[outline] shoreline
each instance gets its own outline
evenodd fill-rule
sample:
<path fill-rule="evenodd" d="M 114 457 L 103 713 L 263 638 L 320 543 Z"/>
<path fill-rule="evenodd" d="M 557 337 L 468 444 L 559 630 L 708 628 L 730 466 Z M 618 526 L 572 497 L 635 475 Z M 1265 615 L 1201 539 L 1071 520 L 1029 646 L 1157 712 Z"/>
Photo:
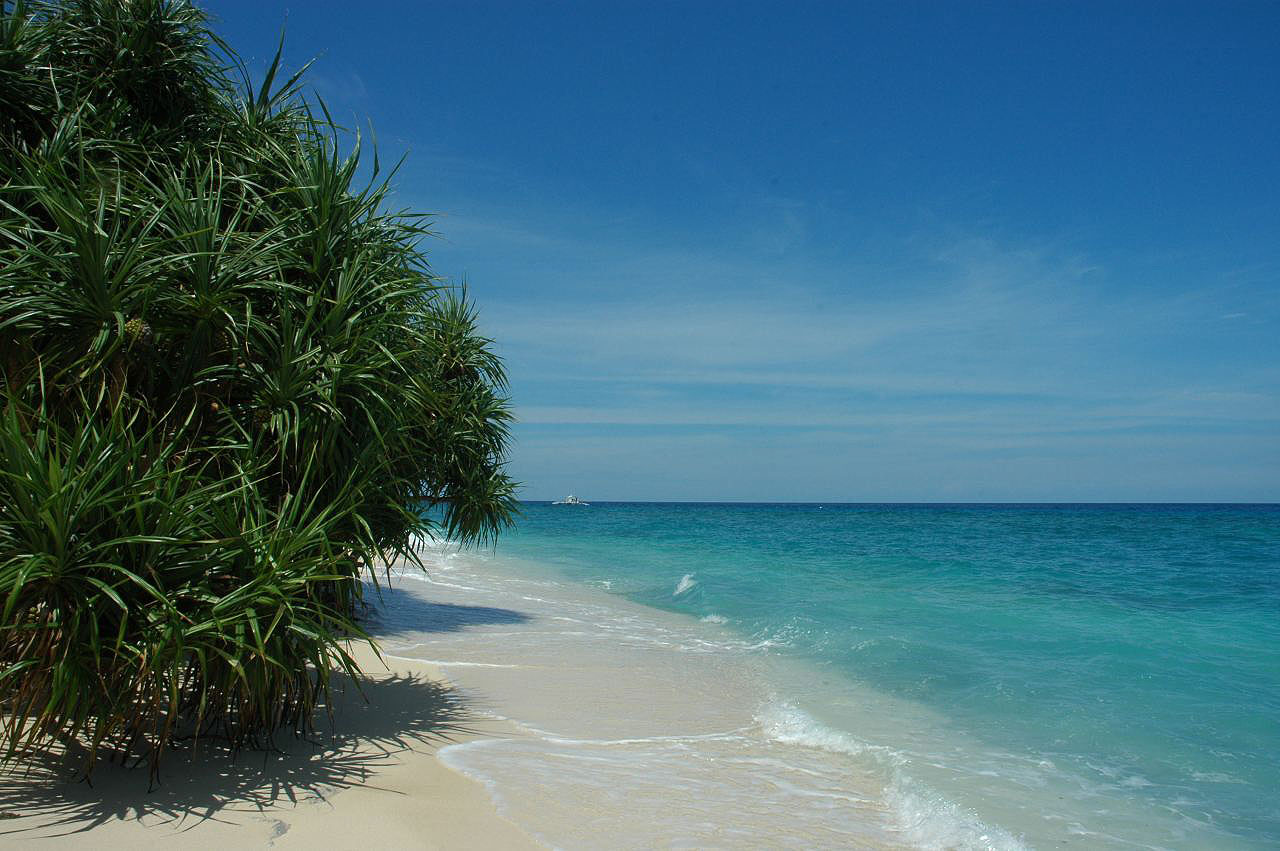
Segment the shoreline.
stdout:
<path fill-rule="evenodd" d="M 441 756 L 449 765 L 486 784 L 502 813 L 553 847 L 589 847 L 600 829 L 609 829 L 616 847 L 809 847 L 1018 849 L 1084 843 L 1119 845 L 1159 833 L 1170 847 L 1187 847 L 1182 823 L 1126 789 L 1086 784 L 1068 756 L 1050 762 L 1012 753 L 1003 743 L 974 736 L 928 706 L 877 690 L 790 652 L 784 639 L 733 629 L 723 620 L 628 600 L 610 580 L 569 576 L 535 552 L 519 556 L 461 552 L 445 545 L 428 548 L 428 573 L 402 572 L 386 602 L 383 645 L 385 652 L 439 665 L 466 694 L 480 696 L 525 735 L 452 747 Z M 671 595 L 700 593 L 697 581 L 671 566 L 665 581 Z M 1216 847 L 1249 847 L 1247 842 L 1215 830 Z M 421 629 L 427 618 L 444 627 Z"/>
<path fill-rule="evenodd" d="M 880 759 L 862 760 L 863 748 L 795 738 L 814 721 L 775 693 L 771 660 L 757 643 L 731 634 L 719 624 L 627 601 L 592 586 L 549 578 L 518 559 L 455 550 L 445 545 L 427 548 L 427 574 L 403 569 L 379 612 L 383 653 L 440 666 L 449 680 L 488 711 L 515 725 L 521 735 L 477 740 L 444 748 L 441 760 L 485 785 L 502 813 L 549 847 L 597 847 L 601 834 L 610 836 L 610 847 L 847 847 L 883 849 L 926 846 L 892 808 Z"/>
<path fill-rule="evenodd" d="M 514 725 L 475 712 L 437 666 L 389 655 L 381 662 L 365 644 L 354 653 L 365 675 L 364 700 L 346 677 L 335 678 L 332 721 L 324 712 L 318 716 L 313 741 L 282 732 L 272 750 L 244 750 L 233 756 L 213 743 L 203 742 L 195 759 L 186 748 L 175 747 L 162 762 L 159 782 L 149 791 L 146 765 L 129 768 L 99 760 L 91 785 L 82 782 L 67 760 L 7 769 L 0 773 L 0 848 L 84 846 L 108 851 L 175 847 L 225 849 L 230 847 L 317 848 L 401 847 L 534 849 L 543 847 L 500 813 L 482 784 L 447 766 L 436 755 L 444 747 L 491 737 L 519 737 Z"/>
<path fill-rule="evenodd" d="M 1174 826 L 1132 794 L 1078 786 L 1068 764 L 1010 762 L 1005 753 L 922 706 L 840 678 L 767 636 L 731 629 L 724 618 L 669 610 L 619 596 L 611 582 L 571 578 L 545 562 L 436 545 L 424 547 L 425 573 L 405 564 L 391 565 L 392 582 L 369 596 L 367 627 L 382 649 L 382 663 L 365 646 L 356 649 L 369 679 L 367 705 L 348 691 L 316 725 L 329 735 L 317 744 L 281 735 L 284 753 L 247 752 L 194 765 L 180 752 L 169 754 L 157 790 L 147 793 L 145 773 L 100 764 L 93 790 L 64 781 L 54 790 L 0 774 L 0 813 L 19 812 L 23 819 L 0 820 L 0 848 L 61 835 L 51 847 L 78 844 L 111 849 L 166 847 L 267 847 L 322 843 L 334 846 L 485 848 L 597 847 L 606 835 L 611 847 L 805 847 L 1018 849 L 1090 842 L 1119 845 Z M 673 570 L 667 580 L 673 595 L 702 593 L 697 580 Z M 1098 824 L 1088 807 L 1106 805 L 1110 824 Z M 1249 847 L 1235 837 L 1221 836 L 1215 847 Z"/>

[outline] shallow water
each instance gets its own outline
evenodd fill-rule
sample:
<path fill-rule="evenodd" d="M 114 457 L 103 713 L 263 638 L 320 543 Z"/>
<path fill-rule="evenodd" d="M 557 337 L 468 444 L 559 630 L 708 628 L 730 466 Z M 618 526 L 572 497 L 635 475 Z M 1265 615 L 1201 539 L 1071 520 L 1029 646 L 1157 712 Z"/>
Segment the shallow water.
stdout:
<path fill-rule="evenodd" d="M 597 504 L 587 508 L 529 505 L 518 529 L 492 554 L 432 550 L 430 579 L 405 574 L 382 615 L 391 653 L 442 662 L 459 685 L 528 729 L 530 738 L 447 749 L 450 764 L 487 782 L 509 815 L 554 845 L 569 847 L 688 845 L 991 847 L 1264 847 L 1280 841 L 1280 768 L 1280 509 L 1263 506 L 822 506 Z"/>

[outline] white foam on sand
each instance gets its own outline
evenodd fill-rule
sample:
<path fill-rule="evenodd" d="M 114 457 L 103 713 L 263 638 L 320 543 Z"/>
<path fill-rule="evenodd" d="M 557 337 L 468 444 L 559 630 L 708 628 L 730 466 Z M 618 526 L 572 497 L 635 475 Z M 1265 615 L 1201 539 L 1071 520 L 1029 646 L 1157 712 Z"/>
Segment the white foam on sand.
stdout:
<path fill-rule="evenodd" d="M 1020 847 L 1013 836 L 987 824 L 904 774 L 901 756 L 821 723 L 778 695 L 770 673 L 772 640 L 751 641 L 727 631 L 718 615 L 699 620 L 656 610 L 501 559 L 472 562 L 463 554 L 437 550 L 432 557 L 450 559 L 450 581 L 400 583 L 397 592 L 385 596 L 385 621 L 394 624 L 397 642 L 410 642 L 484 711 L 513 721 L 526 735 L 511 739 L 483 739 L 440 751 L 445 764 L 484 783 L 505 816 L 553 847 L 593 847 L 607 833 L 610 847 L 911 847 L 1012 849 Z M 689 593 L 698 583 L 691 573 L 675 584 L 675 595 Z"/>

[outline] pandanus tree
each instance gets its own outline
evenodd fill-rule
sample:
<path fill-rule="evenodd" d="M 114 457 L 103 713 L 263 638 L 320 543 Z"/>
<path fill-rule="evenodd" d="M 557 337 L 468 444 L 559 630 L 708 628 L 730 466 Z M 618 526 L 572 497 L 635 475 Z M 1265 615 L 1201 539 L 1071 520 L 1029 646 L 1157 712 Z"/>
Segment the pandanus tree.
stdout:
<path fill-rule="evenodd" d="M 104 747 L 157 760 L 178 728 L 251 742 L 283 727 L 306 728 L 336 672 L 357 673 L 348 642 L 366 637 L 358 621 L 363 587 L 390 558 L 413 558 L 414 542 L 435 534 L 471 541 L 488 540 L 512 519 L 516 500 L 503 466 L 510 418 L 503 371 L 467 300 L 432 276 L 420 248 L 428 220 L 386 210 L 389 189 L 375 158 L 362 170 L 359 143 L 335 126 L 320 102 L 303 94 L 301 75 L 280 79 L 279 55 L 256 88 L 197 8 L 177 0 L 70 0 L 0 5 L 0 731 L 7 758 L 31 754 L 72 738 L 87 743 L 91 760 Z"/>

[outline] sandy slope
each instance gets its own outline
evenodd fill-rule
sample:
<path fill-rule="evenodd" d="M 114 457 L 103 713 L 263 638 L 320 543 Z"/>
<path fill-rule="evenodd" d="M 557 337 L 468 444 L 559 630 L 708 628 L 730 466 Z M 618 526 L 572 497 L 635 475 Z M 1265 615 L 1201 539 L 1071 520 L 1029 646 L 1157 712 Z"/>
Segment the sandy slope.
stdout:
<path fill-rule="evenodd" d="M 178 750 L 168 756 L 158 786 L 148 792 L 147 771 L 102 763 L 93 773 L 93 787 L 77 780 L 66 763 L 42 763 L 0 776 L 0 847 L 126 849 L 297 847 L 345 849 L 452 848 L 538 848 L 528 836 L 498 814 L 482 787 L 445 767 L 433 756 L 439 747 L 484 736 L 519 735 L 502 723 L 470 716 L 466 705 L 433 667 L 388 657 L 389 672 L 365 647 L 358 655 L 366 671 L 375 672 L 365 688 L 366 701 L 346 682 L 335 704 L 332 726 L 325 718 L 315 743 L 282 737 L 280 753 L 242 752 L 233 758 L 203 743 L 197 760 Z"/>

